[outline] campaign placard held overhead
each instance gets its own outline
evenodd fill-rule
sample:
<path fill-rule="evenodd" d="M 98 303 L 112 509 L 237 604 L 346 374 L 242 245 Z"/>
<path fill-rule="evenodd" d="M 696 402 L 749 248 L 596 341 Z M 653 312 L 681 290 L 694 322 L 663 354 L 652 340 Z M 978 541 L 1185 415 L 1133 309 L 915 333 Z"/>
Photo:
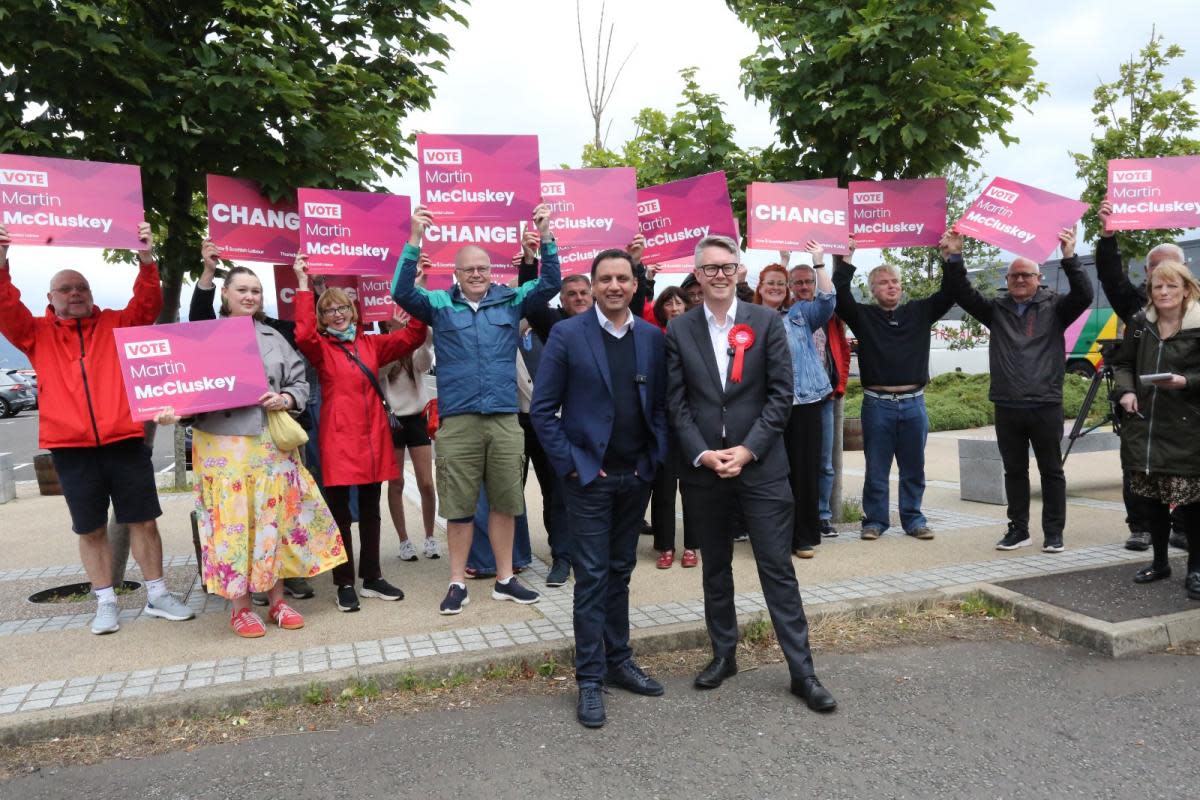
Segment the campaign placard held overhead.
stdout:
<path fill-rule="evenodd" d="M 851 232 L 859 249 L 870 248 L 936 246 L 946 227 L 946 180 L 940 177 L 925 179 L 849 182 Z"/>
<path fill-rule="evenodd" d="M 5 154 L 0 154 L 0 219 L 15 245 L 48 245 L 138 250 L 142 247 L 136 231 L 144 216 L 140 168 L 134 165 Z"/>
<path fill-rule="evenodd" d="M 207 321 L 122 328 L 115 329 L 114 335 L 130 410 L 135 421 L 152 420 L 163 408 L 171 407 L 178 416 L 253 405 L 269 389 L 251 318 L 243 316 Z"/>
<path fill-rule="evenodd" d="M 810 239 L 821 245 L 828 254 L 848 254 L 849 223 L 848 218 L 848 190 L 818 182 L 794 182 L 790 183 L 751 183 L 747 192 L 747 235 L 749 248 L 801 250 Z"/>
<path fill-rule="evenodd" d="M 542 170 L 541 175 L 541 193 L 543 201 L 551 206 L 553 214 L 550 225 L 558 244 L 563 275 L 587 272 L 595 255 L 606 248 L 625 248 L 638 233 L 636 171 L 632 168 L 610 168 L 606 169 L 582 169 Z"/>
<path fill-rule="evenodd" d="M 297 193 L 300 216 L 300 251 L 306 255 L 311 274 L 340 274 L 344 275 L 383 274 L 393 270 L 411 230 L 411 209 L 409 197 L 380 193 L 301 188 Z"/>
<path fill-rule="evenodd" d="M 1113 204 L 1113 212 L 1107 223 L 1108 231 L 1189 228 L 1200 226 L 1200 156 L 1178 156 L 1146 159 L 1113 159 L 1108 162 L 1108 180 L 1107 199 Z"/>
<path fill-rule="evenodd" d="M 737 235 L 725 172 L 720 171 L 642 189 L 637 192 L 639 227 L 646 239 L 646 248 L 642 257 L 644 264 L 658 264 L 693 256 L 697 243 L 706 236 L 721 235 L 736 239 Z"/>
<path fill-rule="evenodd" d="M 207 190 L 209 236 L 220 249 L 223 258 L 234 260 L 276 263 L 293 260 L 298 252 L 300 219 L 294 198 L 274 203 L 264 196 L 255 182 L 245 179 L 207 175 Z"/>
<path fill-rule="evenodd" d="M 1058 234 L 1061 229 L 1073 227 L 1080 219 L 1087 207 L 1086 203 L 1002 178 L 995 178 L 955 224 L 954 230 L 1040 263 L 1050 257 L 1059 244 Z"/>
<path fill-rule="evenodd" d="M 274 277 L 277 305 L 277 312 L 276 317 L 281 320 L 294 321 L 295 317 L 294 302 L 298 284 L 293 268 L 291 264 L 275 264 L 274 269 Z M 344 289 L 353 301 L 357 302 L 358 282 L 357 276 L 337 275 L 329 275 L 324 278 L 326 287 L 334 287 Z M 310 276 L 310 289 L 312 286 L 312 280 Z"/>
<path fill-rule="evenodd" d="M 378 322 L 392 320 L 395 309 L 394 303 L 390 292 L 392 280 L 392 275 L 382 275 L 368 276 L 364 275 L 357 279 L 357 295 L 360 308 L 360 314 L 363 322 Z"/>

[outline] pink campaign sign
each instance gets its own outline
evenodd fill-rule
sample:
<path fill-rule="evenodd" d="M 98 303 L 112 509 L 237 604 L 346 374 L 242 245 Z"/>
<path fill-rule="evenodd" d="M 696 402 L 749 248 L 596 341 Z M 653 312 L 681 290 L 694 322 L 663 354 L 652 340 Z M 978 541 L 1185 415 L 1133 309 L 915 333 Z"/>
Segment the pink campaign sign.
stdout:
<path fill-rule="evenodd" d="M 1087 207 L 1085 203 L 1003 178 L 995 178 L 955 224 L 954 230 L 1040 263 L 1048 258 L 1059 244 L 1058 234 L 1061 229 L 1074 226 L 1082 216 Z"/>
<path fill-rule="evenodd" d="M 625 248 L 638 233 L 636 171 L 632 168 L 610 168 L 606 169 L 579 169 L 545 170 L 541 171 L 541 193 L 543 201 L 551 206 L 553 215 L 550 223 L 559 247 L 563 275 L 588 272 L 592 260 L 599 251 L 609 248 Z"/>
<path fill-rule="evenodd" d="M 297 197 L 300 213 L 300 250 L 307 256 L 310 273 L 340 275 L 385 274 L 394 269 L 411 228 L 411 208 L 409 197 L 380 193 L 301 188 Z"/>
<path fill-rule="evenodd" d="M 140 422 L 152 419 L 163 409 L 169 407 L 179 416 L 256 404 L 268 387 L 252 321 L 250 317 L 230 317 L 217 320 L 115 329 L 114 333 L 126 392 L 133 419 Z"/>
<path fill-rule="evenodd" d="M 946 182 L 944 178 L 849 182 L 851 231 L 859 249 L 872 248 L 936 246 L 946 228 Z"/>
<path fill-rule="evenodd" d="M 137 235 L 138 226 L 144 219 L 140 168 L 133 165 L 4 154 L 0 154 L 0 221 L 8 230 L 14 244 L 104 248 L 136 250 L 142 246 Z"/>
<path fill-rule="evenodd" d="M 357 293 L 360 309 L 361 318 L 363 322 L 378 322 L 392 320 L 395 309 L 394 302 L 391 296 L 391 291 L 392 276 L 362 276 L 358 277 Z"/>
<path fill-rule="evenodd" d="M 845 254 L 849 252 L 848 195 L 847 190 L 815 181 L 789 183 L 751 183 L 747 192 L 747 235 L 749 248 L 776 250 L 781 249 L 802 250 L 808 240 L 814 240 L 830 254 Z"/>
<path fill-rule="evenodd" d="M 1115 159 L 1109 161 L 1107 198 L 1113 205 L 1113 213 L 1107 224 L 1108 231 L 1192 228 L 1200 225 L 1200 156 L 1178 156 L 1148 159 Z"/>
<path fill-rule="evenodd" d="M 207 190 L 209 236 L 220 249 L 222 257 L 233 260 L 277 263 L 294 260 L 299 244 L 300 219 L 295 201 L 291 199 L 274 204 L 263 196 L 258 185 L 251 180 L 212 175 L 207 175 Z"/>
<path fill-rule="evenodd" d="M 692 256 L 697 243 L 706 236 L 721 235 L 733 238 L 737 237 L 725 172 L 720 171 L 642 189 L 637 192 L 639 226 L 646 239 L 643 261 L 648 264 L 657 264 Z"/>
<path fill-rule="evenodd" d="M 277 319 L 291 321 L 295 320 L 294 301 L 298 285 L 294 271 L 291 264 L 276 264 L 274 268 L 274 273 L 277 304 Z M 327 288 L 341 288 L 347 292 L 352 301 L 357 301 L 358 281 L 357 276 L 330 275 L 325 278 L 325 284 Z"/>

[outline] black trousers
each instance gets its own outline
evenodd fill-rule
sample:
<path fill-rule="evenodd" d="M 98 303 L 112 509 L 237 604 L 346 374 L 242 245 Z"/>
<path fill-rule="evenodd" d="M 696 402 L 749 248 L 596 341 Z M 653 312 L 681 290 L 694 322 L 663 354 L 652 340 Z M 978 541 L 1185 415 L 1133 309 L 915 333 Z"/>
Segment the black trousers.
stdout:
<path fill-rule="evenodd" d="M 359 555 L 358 576 L 366 581 L 382 577 L 380 562 L 380 511 L 381 483 L 358 484 L 359 537 L 360 549 Z M 325 490 L 328 506 L 341 534 L 347 561 L 331 570 L 335 585 L 353 585 L 355 581 L 355 558 L 351 532 L 350 491 L 352 486 L 326 486 Z"/>
<path fill-rule="evenodd" d="M 793 405 L 784 436 L 784 441 L 789 463 L 791 492 L 794 505 L 794 519 L 792 541 L 792 550 L 805 546 L 815 546 L 821 543 L 819 508 L 819 482 L 822 465 L 822 403 Z"/>
<path fill-rule="evenodd" d="M 1015 408 L 995 405 L 995 422 L 997 441 L 1004 469 L 1009 521 L 1022 530 L 1029 531 L 1030 484 L 1028 450 L 1032 447 L 1041 477 L 1042 497 L 1042 529 L 1045 536 L 1062 536 L 1066 518 L 1066 483 L 1061 461 L 1061 440 L 1063 433 L 1063 410 L 1061 404 L 1028 408 Z"/>
<path fill-rule="evenodd" d="M 774 629 L 794 680 L 815 675 L 808 636 L 808 626 L 791 557 L 792 524 L 792 505 L 788 480 L 784 478 L 757 485 L 747 485 L 738 477 L 704 485 L 682 484 L 682 495 L 686 515 L 694 521 L 702 552 L 702 571 L 706 623 L 715 657 L 732 657 L 735 653 L 738 637 L 732 568 L 733 541 L 730 534 L 737 500 L 745 516 L 760 581 Z"/>
<path fill-rule="evenodd" d="M 1142 503 L 1146 513 L 1147 528 L 1150 532 L 1153 551 L 1153 565 L 1157 568 L 1164 568 L 1168 566 L 1168 558 L 1169 540 L 1173 517 L 1185 533 L 1188 541 L 1187 573 L 1200 572 L 1200 503 L 1176 506 L 1173 514 L 1169 505 L 1159 500 L 1138 495 L 1134 495 Z"/>
<path fill-rule="evenodd" d="M 665 464 L 659 465 L 653 482 L 650 503 L 650 515 L 654 549 L 660 552 L 676 549 L 677 518 L 675 512 L 678 486 L 679 464 L 678 444 L 672 436 Z M 700 548 L 695 533 L 688 524 L 685 505 L 684 512 L 684 548 L 694 550 Z"/>

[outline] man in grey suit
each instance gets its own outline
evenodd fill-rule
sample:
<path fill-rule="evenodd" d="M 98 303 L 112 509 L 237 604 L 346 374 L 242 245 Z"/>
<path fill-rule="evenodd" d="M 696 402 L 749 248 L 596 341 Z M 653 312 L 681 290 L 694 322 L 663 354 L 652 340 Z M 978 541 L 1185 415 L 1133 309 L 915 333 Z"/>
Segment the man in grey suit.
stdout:
<path fill-rule="evenodd" d="M 735 293 L 740 249 L 732 239 L 710 235 L 696 247 L 695 275 L 703 290 L 703 303 L 669 323 L 666 342 L 668 376 L 667 405 L 681 445 L 680 483 L 686 517 L 696 526 L 702 552 L 706 623 L 713 646 L 714 660 L 694 679 L 697 689 L 712 689 L 737 672 L 735 653 L 738 637 L 732 569 L 732 510 L 739 504 L 744 513 L 766 603 L 792 677 L 791 690 L 816 711 L 834 711 L 837 702 L 816 678 L 808 638 L 808 627 L 791 558 L 793 508 L 788 463 L 781 440 L 793 400 L 793 373 L 786 333 L 780 316 L 767 308 L 738 301 Z"/>

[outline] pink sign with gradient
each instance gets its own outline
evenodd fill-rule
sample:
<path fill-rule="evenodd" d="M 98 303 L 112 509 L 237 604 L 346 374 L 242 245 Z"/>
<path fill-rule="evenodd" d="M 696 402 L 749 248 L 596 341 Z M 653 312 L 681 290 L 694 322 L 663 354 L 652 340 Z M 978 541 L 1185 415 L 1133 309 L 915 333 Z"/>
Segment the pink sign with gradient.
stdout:
<path fill-rule="evenodd" d="M 541 171 L 541 195 L 543 201 L 551 206 L 553 215 L 550 223 L 559 247 L 563 275 L 588 272 L 595 255 L 606 248 L 625 248 L 638 233 L 636 171 L 632 168 L 609 168 L 605 169 L 577 169 L 545 170 Z"/>
<path fill-rule="evenodd" d="M 751 183 L 747 192 L 747 229 L 748 247 L 758 249 L 802 249 L 809 240 L 817 241 L 827 253 L 844 254 L 849 252 L 848 194 L 847 190 L 816 181 L 787 183 Z"/>
<path fill-rule="evenodd" d="M 300 219 L 294 198 L 274 203 L 264 197 L 257 183 L 245 179 L 207 175 L 207 190 L 209 236 L 221 251 L 222 257 L 233 260 L 275 263 L 293 260 L 298 250 Z"/>
<path fill-rule="evenodd" d="M 1200 227 L 1200 156 L 1179 156 L 1148 159 L 1115 159 L 1109 161 L 1107 199 L 1113 204 L 1113 212 L 1107 222 L 1107 231 L 1185 228 Z"/>
<path fill-rule="evenodd" d="M 19 245 L 48 245 L 138 250 L 142 246 L 136 232 L 144 217 L 140 167 L 133 165 L 6 154 L 0 154 L 0 223 L 6 227 L 13 243 Z"/>
<path fill-rule="evenodd" d="M 343 275 L 382 274 L 392 271 L 409 236 L 411 225 L 411 208 L 409 197 L 380 193 L 301 188 L 296 195 L 300 213 L 300 251 L 306 255 L 310 272 L 314 274 L 338 274 Z"/>
<path fill-rule="evenodd" d="M 395 309 L 394 302 L 391 296 L 392 275 L 379 275 L 377 276 L 360 276 L 357 280 L 357 295 L 360 308 L 360 315 L 363 322 L 378 322 L 392 320 Z"/>
<path fill-rule="evenodd" d="M 1087 207 L 1086 203 L 1002 178 L 995 178 L 953 226 L 956 231 L 996 246 L 1004 250 L 1040 263 L 1048 258 L 1059 244 L 1058 234 L 1061 229 L 1073 227 L 1080 219 Z"/>
<path fill-rule="evenodd" d="M 693 256 L 696 245 L 702 238 L 712 235 L 721 235 L 736 239 L 737 235 L 725 172 L 720 171 L 642 189 L 637 191 L 637 208 L 640 230 L 646 238 L 646 247 L 642 257 L 645 264 L 657 264 Z"/>
<path fill-rule="evenodd" d="M 937 245 L 946 228 L 946 182 L 944 178 L 852 182 L 848 183 L 851 232 L 858 248 L 913 247 Z"/>
<path fill-rule="evenodd" d="M 295 317 L 294 303 L 298 284 L 293 268 L 291 264 L 276 264 L 274 268 L 274 273 L 277 307 L 276 317 L 282 320 L 293 321 Z M 325 277 L 325 287 L 330 288 L 334 287 L 344 289 L 349 295 L 352 301 L 357 301 L 358 280 L 356 276 L 330 275 Z"/>
<path fill-rule="evenodd" d="M 179 416 L 257 404 L 268 387 L 251 317 L 229 317 L 217 320 L 115 329 L 114 335 L 129 405 L 134 421 L 153 420 L 162 409 L 170 407 Z"/>

